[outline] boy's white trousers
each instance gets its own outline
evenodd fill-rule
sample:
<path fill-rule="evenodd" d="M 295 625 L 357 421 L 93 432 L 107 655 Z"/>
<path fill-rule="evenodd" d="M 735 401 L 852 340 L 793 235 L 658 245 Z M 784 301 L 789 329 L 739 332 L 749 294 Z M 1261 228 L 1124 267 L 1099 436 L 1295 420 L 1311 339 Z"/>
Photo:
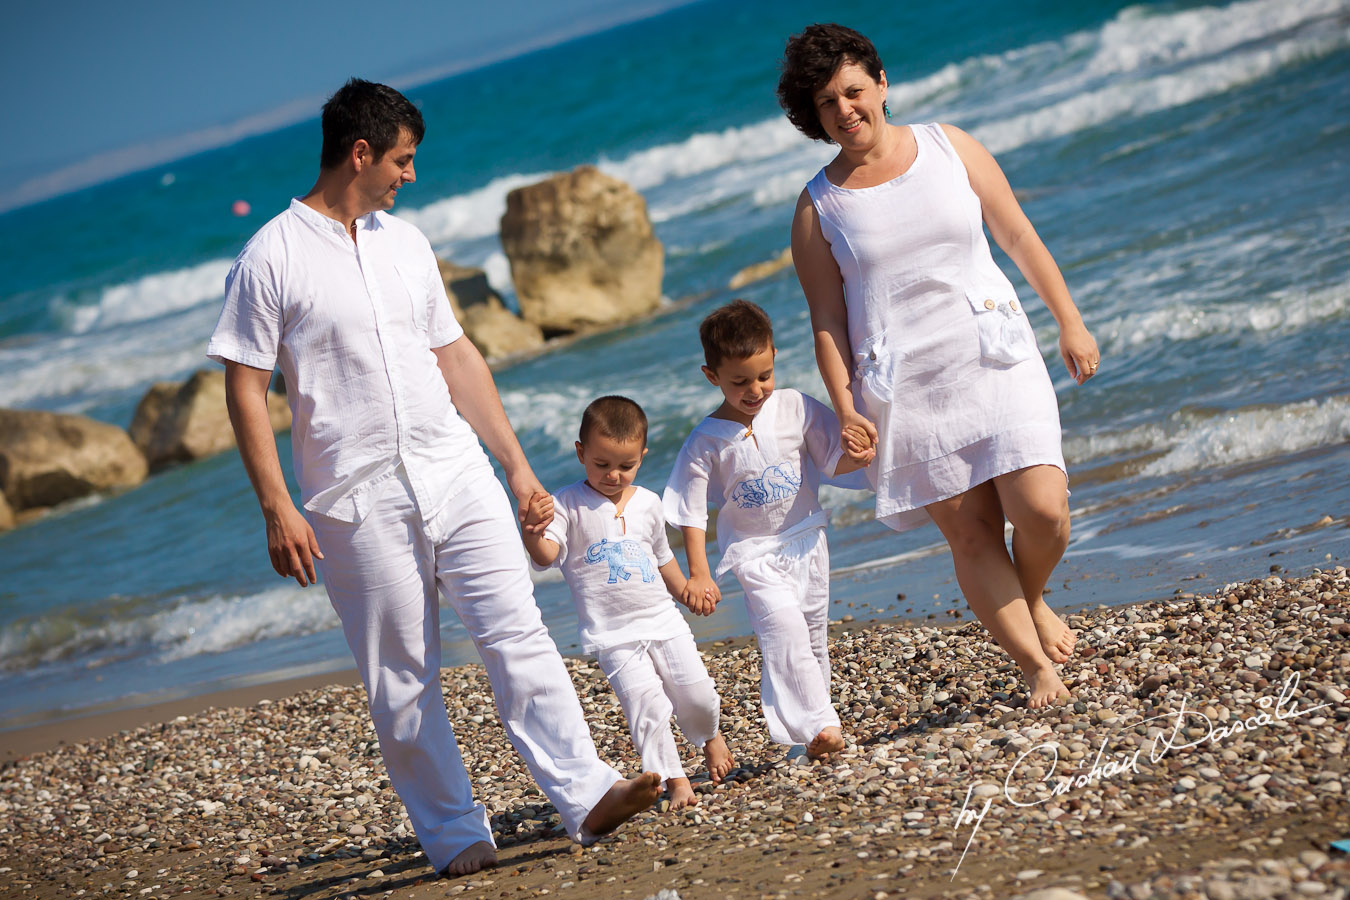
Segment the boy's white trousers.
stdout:
<path fill-rule="evenodd" d="M 831 702 L 828 643 L 829 567 L 828 549 L 823 528 L 816 528 L 788 542 L 777 551 L 748 559 L 734 568 L 743 589 L 750 624 L 757 637 L 762 654 L 761 699 L 770 737 L 778 744 L 808 744 L 824 727 L 841 725 Z"/>
<path fill-rule="evenodd" d="M 670 639 L 632 642 L 598 651 L 597 658 L 618 699 L 629 724 L 631 737 L 641 758 L 643 772 L 657 772 L 665 783 L 669 778 L 686 778 L 670 724 L 672 713 L 676 716 L 681 730 L 690 742 L 701 748 L 719 732 L 720 700 L 691 634 L 684 634 Z"/>
<path fill-rule="evenodd" d="M 509 499 L 489 468 L 466 479 L 468 484 L 428 518 L 418 509 L 402 466 L 379 489 L 379 498 L 363 522 L 352 524 L 314 514 L 310 516 L 323 557 L 318 566 L 368 693 L 370 710 L 390 780 L 403 802 L 430 864 L 439 872 L 460 852 L 477 841 L 493 842 L 486 809 L 476 802 L 448 719 L 439 675 L 441 658 L 439 588 L 462 621 L 485 665 L 503 726 L 536 782 L 556 807 L 569 834 L 579 841 L 585 816 L 621 776 L 599 758 L 568 672 L 535 604 L 524 551 Z"/>

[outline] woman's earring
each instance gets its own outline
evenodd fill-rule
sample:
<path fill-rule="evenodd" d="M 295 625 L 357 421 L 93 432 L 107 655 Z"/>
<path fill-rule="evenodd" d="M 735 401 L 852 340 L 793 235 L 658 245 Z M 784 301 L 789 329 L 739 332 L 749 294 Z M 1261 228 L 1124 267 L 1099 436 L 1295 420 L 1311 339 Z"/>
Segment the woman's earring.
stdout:
<path fill-rule="evenodd" d="M 883 100 L 883 109 L 885 117 L 889 120 L 892 116 L 892 114 L 887 103 Z"/>

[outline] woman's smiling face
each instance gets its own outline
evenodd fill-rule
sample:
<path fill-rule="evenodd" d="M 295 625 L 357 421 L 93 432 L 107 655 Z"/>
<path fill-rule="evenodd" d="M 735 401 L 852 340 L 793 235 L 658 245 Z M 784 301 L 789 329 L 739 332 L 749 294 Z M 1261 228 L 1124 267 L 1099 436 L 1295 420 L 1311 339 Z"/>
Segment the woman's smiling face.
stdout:
<path fill-rule="evenodd" d="M 884 70 L 878 80 L 874 80 L 862 66 L 854 62 L 844 61 L 836 70 L 831 79 L 814 94 L 815 107 L 821 125 L 831 139 L 842 148 L 864 148 L 872 146 L 883 132 L 885 124 L 884 106 L 887 84 Z"/>

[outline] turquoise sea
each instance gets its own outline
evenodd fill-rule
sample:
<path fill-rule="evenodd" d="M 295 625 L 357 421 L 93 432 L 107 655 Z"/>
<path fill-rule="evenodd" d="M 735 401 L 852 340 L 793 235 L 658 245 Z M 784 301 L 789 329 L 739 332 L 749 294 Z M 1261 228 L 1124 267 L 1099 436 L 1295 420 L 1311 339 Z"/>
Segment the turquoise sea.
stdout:
<path fill-rule="evenodd" d="M 602 392 L 634 396 L 653 418 L 651 452 L 638 480 L 659 492 L 683 436 L 718 400 L 699 373 L 698 319 L 735 295 L 724 287 L 736 270 L 782 251 L 796 194 L 831 152 L 797 135 L 772 97 L 784 38 L 814 20 L 835 19 L 871 35 L 887 64 L 891 106 L 900 120 L 955 122 L 994 151 L 1064 273 L 1104 353 L 1100 375 L 1080 389 L 1062 372 L 1051 318 L 1038 302 L 1027 303 L 1059 395 L 1072 483 L 1073 539 L 1048 599 L 1065 608 L 1128 602 L 1350 557 L 1350 0 L 1245 0 L 1221 5 L 956 1 L 940 4 L 758 2 L 703 3 L 409 90 L 429 123 L 414 186 L 401 192 L 397 212 L 422 227 L 442 256 L 484 269 L 510 303 L 514 295 L 496 234 L 506 191 L 555 171 L 592 162 L 642 191 L 666 253 L 666 309 L 647 321 L 583 340 L 497 373 L 505 405 L 542 480 L 557 488 L 580 477 L 571 447 L 581 407 Z M 158 475 L 134 491 L 74 503 L 0 537 L 0 728 L 347 667 L 350 659 L 323 590 L 280 581 L 267 563 L 261 518 L 236 454 L 230 453 Z M 124 427 L 148 385 L 201 368 L 229 262 L 251 233 L 312 183 L 319 147 L 318 119 L 0 215 L 0 406 L 80 412 Z M 871 521 L 867 496 L 831 490 L 834 617 L 948 619 L 962 604 L 942 540 L 932 526 L 898 536 Z M 776 319 L 780 383 L 820 395 L 804 301 L 790 270 L 742 290 Z M 576 649 L 575 619 L 562 581 L 543 577 L 537 597 L 562 648 Z M 737 589 L 716 616 L 692 623 L 700 638 L 747 632 Z M 449 616 L 442 633 L 449 665 L 475 658 L 460 625 Z M 235 218 L 230 205 L 243 199 L 254 211 Z"/>

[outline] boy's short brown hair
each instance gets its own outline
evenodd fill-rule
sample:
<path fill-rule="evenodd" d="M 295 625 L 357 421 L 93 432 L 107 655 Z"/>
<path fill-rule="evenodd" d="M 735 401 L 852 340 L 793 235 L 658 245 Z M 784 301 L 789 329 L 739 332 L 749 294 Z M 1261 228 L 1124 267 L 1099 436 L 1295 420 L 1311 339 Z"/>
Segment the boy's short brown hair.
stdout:
<path fill-rule="evenodd" d="M 596 431 L 612 440 L 627 441 L 640 438 L 644 449 L 647 441 L 648 419 L 639 404 L 624 396 L 610 395 L 593 400 L 584 410 L 579 431 L 579 442 L 585 445 L 590 435 Z"/>
<path fill-rule="evenodd" d="M 773 347 L 773 332 L 771 320 L 762 308 L 752 302 L 742 299 L 737 299 L 709 314 L 700 324 L 699 333 L 704 350 L 706 366 L 715 371 L 725 359 L 747 359 L 765 349 Z"/>

